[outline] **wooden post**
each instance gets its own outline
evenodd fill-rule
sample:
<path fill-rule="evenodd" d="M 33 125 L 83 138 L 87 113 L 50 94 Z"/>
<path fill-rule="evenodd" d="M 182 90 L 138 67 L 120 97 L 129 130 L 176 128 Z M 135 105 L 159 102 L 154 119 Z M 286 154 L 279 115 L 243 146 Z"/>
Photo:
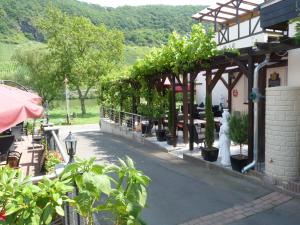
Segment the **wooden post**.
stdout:
<path fill-rule="evenodd" d="M 184 121 L 183 128 L 183 135 L 184 143 L 187 144 L 188 142 L 188 131 L 187 127 L 188 119 L 188 92 L 187 88 L 188 84 L 187 78 L 187 74 L 184 74 L 183 77 L 183 84 L 182 88 L 183 92 L 183 123 Z"/>
<path fill-rule="evenodd" d="M 230 113 L 232 109 L 232 90 L 231 86 L 232 82 L 232 78 L 231 77 L 232 73 L 228 73 L 228 109 Z"/>
<path fill-rule="evenodd" d="M 248 161 L 251 162 L 253 161 L 253 140 L 254 134 L 254 105 L 252 101 L 248 99 Z M 254 79 L 254 64 L 253 57 L 251 56 L 249 56 L 248 61 L 248 94 L 249 96 L 252 91 Z"/>
<path fill-rule="evenodd" d="M 266 103 L 264 98 L 261 98 L 258 104 L 258 149 L 258 162 L 264 162 L 265 160 L 265 105 Z M 264 96 L 265 96 L 266 80 L 266 68 L 263 68 L 260 72 L 259 80 L 259 84 L 258 89 L 259 87 L 259 92 Z"/>
<path fill-rule="evenodd" d="M 189 122 L 190 126 L 189 127 L 190 131 L 189 146 L 189 150 L 192 151 L 193 151 L 194 143 L 194 133 L 192 128 L 194 125 L 194 90 L 195 82 L 196 75 L 192 74 L 190 74 L 190 124 Z"/>
<path fill-rule="evenodd" d="M 173 115 L 173 125 L 172 129 L 173 143 L 173 147 L 176 147 L 177 143 L 176 132 L 177 125 L 176 108 L 176 86 L 175 88 L 176 84 L 175 75 L 172 75 L 172 81 L 170 81 L 172 86 L 172 109 L 174 114 Z"/>

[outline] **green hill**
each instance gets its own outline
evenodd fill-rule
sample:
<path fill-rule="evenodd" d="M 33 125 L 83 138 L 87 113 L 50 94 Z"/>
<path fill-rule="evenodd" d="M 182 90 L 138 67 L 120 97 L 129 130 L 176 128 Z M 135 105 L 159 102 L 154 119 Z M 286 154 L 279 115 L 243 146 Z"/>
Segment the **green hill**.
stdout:
<path fill-rule="evenodd" d="M 127 6 L 115 8 L 102 7 L 97 5 L 93 5 L 73 0 L 0 0 L 0 41 L 10 43 L 19 43 L 28 39 L 38 41 L 43 41 L 43 37 L 39 32 L 35 25 L 38 18 L 43 16 L 47 7 L 51 5 L 58 8 L 67 13 L 73 15 L 89 17 L 95 24 L 103 23 L 111 28 L 116 28 L 121 30 L 125 33 L 126 44 L 144 46 L 156 46 L 165 42 L 169 34 L 174 30 L 182 34 L 186 34 L 190 31 L 191 25 L 195 22 L 191 19 L 191 15 L 203 8 L 203 6 L 169 6 L 163 5 L 141 6 L 135 7 L 131 6 Z"/>

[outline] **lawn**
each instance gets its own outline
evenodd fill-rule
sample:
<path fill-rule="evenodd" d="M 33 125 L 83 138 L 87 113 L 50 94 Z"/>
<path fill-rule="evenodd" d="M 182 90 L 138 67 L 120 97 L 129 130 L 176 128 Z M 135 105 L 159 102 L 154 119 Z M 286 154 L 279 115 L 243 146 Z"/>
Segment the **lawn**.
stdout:
<path fill-rule="evenodd" d="M 70 101 L 70 114 L 73 115 L 71 119 L 71 124 L 90 124 L 99 123 L 99 105 L 96 99 L 87 99 L 85 102 L 87 114 L 85 116 L 81 116 L 80 103 L 78 99 L 73 99 L 71 100 Z M 55 100 L 50 104 L 49 109 L 50 107 L 49 116 L 49 121 L 57 125 L 65 124 L 66 120 L 66 105 L 64 100 Z"/>

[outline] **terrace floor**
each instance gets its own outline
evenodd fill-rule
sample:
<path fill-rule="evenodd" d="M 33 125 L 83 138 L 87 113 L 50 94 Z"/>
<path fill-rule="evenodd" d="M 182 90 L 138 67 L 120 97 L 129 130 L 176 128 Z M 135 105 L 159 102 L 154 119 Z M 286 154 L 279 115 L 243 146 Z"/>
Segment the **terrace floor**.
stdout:
<path fill-rule="evenodd" d="M 24 173 L 24 175 L 28 175 L 35 176 L 41 175 L 41 163 L 43 155 L 43 146 L 40 144 L 33 144 L 32 141 L 32 136 L 23 136 L 21 141 L 19 141 L 15 142 L 15 148 L 14 150 L 19 152 L 22 153 L 21 159 L 20 161 L 20 165 L 19 165 L 21 169 Z"/>

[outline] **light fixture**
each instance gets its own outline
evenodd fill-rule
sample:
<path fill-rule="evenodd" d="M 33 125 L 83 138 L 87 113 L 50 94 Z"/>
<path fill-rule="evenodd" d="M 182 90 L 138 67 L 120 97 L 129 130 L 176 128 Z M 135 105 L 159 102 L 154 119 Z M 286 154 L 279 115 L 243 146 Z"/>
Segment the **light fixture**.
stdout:
<path fill-rule="evenodd" d="M 74 136 L 70 131 L 68 135 L 65 139 L 65 142 L 67 153 L 69 156 L 69 162 L 67 163 L 71 163 L 74 162 L 74 156 L 76 153 L 77 140 L 75 136 Z"/>

